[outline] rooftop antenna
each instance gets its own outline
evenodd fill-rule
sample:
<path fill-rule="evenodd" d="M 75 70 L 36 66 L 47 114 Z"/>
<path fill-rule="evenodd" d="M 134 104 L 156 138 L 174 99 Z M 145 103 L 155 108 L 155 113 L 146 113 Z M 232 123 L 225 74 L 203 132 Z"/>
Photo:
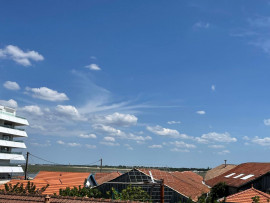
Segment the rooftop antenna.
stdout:
<path fill-rule="evenodd" d="M 225 168 L 226 166 L 226 164 L 227 160 L 224 160 L 225 164 Z"/>

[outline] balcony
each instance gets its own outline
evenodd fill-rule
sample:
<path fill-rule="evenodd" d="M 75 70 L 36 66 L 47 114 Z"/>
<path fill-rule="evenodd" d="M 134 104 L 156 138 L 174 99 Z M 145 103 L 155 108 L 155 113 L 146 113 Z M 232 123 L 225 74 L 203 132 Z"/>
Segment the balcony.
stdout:
<path fill-rule="evenodd" d="M 25 159 L 23 155 L 22 154 L 6 153 L 0 153 L 0 163 L 2 159 L 3 160 L 7 160 L 20 161 L 25 161 Z"/>
<path fill-rule="evenodd" d="M 0 133 L 11 135 L 16 136 L 23 137 L 27 137 L 27 133 L 24 130 L 10 127 L 8 127 L 4 125 L 0 125 Z"/>
<path fill-rule="evenodd" d="M 21 166 L 0 166 L 0 173 L 23 173 L 23 170 Z"/>
<path fill-rule="evenodd" d="M 2 127 L 18 130 L 22 131 L 26 131 L 25 130 L 21 128 L 17 128 L 13 127 L 14 126 L 0 124 L 1 128 Z"/>
<path fill-rule="evenodd" d="M 29 125 L 28 121 L 25 118 L 13 115 L 13 114 L 2 111 L 0 111 L 0 119 L 9 121 L 15 123 L 17 125 Z"/>
<path fill-rule="evenodd" d="M 19 140 L 19 142 L 13 141 L 11 141 L 0 139 L 0 146 L 3 147 L 19 148 L 26 148 L 26 146 L 24 142 L 20 142 Z"/>
<path fill-rule="evenodd" d="M 0 153 L 2 153 L 6 154 L 4 153 L 9 154 L 17 154 L 22 155 L 22 152 L 11 152 L 3 150 L 0 150 Z"/>

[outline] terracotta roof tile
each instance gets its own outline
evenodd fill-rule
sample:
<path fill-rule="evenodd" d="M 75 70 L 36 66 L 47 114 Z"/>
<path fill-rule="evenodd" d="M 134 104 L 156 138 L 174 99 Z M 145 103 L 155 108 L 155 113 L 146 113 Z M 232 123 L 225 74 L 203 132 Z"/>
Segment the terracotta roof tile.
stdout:
<path fill-rule="evenodd" d="M 254 180 L 263 175 L 270 172 L 270 163 L 243 163 L 224 173 L 214 178 L 207 181 L 206 180 L 206 184 L 212 187 L 218 183 L 221 182 L 225 182 L 227 185 L 235 187 L 239 187 L 253 180 Z M 246 179 L 242 179 L 242 178 L 248 175 L 253 175 L 253 176 Z"/>
<path fill-rule="evenodd" d="M 41 194 L 47 194 L 51 195 L 55 194 L 59 194 L 59 189 L 66 189 L 64 188 L 69 187 L 71 188 L 76 187 L 83 186 L 85 179 L 89 177 L 90 173 L 70 172 L 60 172 L 44 171 L 40 171 L 33 180 L 12 180 L 7 184 L 12 183 L 10 184 L 14 185 L 18 183 L 23 183 L 25 187 L 28 182 L 29 181 L 33 183 L 39 189 L 49 184 L 49 187 Z M 114 172 L 110 173 L 96 173 L 95 175 L 96 181 L 100 184 L 104 182 L 106 182 L 117 177 L 121 175 L 119 172 Z M 0 189 L 4 189 L 4 185 L 0 185 Z"/>
<path fill-rule="evenodd" d="M 106 203 L 110 202 L 117 203 L 138 203 L 140 202 L 130 201 L 123 201 L 107 199 L 98 199 L 82 197 L 67 197 L 54 196 L 50 197 L 50 203 Z M 36 202 L 44 202 L 45 198 L 45 196 L 43 195 L 26 195 L 20 194 L 22 195 L 4 193 L 0 193 L 0 203 L 27 203 Z"/>
<path fill-rule="evenodd" d="M 266 203 L 270 201 L 270 195 L 260 191 L 252 187 L 252 188 L 246 190 L 232 195 L 227 197 L 225 202 L 231 203 L 229 202 L 246 203 L 251 203 L 253 202 L 252 197 L 259 196 L 260 198 L 260 203 Z"/>
<path fill-rule="evenodd" d="M 202 183 L 202 177 L 193 172 L 168 172 L 162 171 L 155 169 L 151 169 L 151 172 L 153 176 L 153 178 L 157 180 L 164 179 L 164 184 L 188 198 L 190 197 L 193 201 L 197 201 L 198 197 L 202 195 L 201 194 L 209 192 L 209 188 Z M 145 169 L 137 169 L 140 171 L 149 176 L 149 170 Z"/>

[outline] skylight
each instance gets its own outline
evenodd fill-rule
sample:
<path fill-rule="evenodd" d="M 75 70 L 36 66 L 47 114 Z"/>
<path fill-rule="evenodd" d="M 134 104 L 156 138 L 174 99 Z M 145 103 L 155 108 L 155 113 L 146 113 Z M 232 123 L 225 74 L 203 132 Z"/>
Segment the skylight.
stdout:
<path fill-rule="evenodd" d="M 236 174 L 234 173 L 232 173 L 226 176 L 224 177 L 228 178 Z"/>
<path fill-rule="evenodd" d="M 246 176 L 239 179 L 246 180 L 254 176 L 255 175 L 250 174 Z"/>
<path fill-rule="evenodd" d="M 244 175 L 245 174 L 240 174 L 232 178 L 236 178 L 235 179 L 240 177 Z"/>

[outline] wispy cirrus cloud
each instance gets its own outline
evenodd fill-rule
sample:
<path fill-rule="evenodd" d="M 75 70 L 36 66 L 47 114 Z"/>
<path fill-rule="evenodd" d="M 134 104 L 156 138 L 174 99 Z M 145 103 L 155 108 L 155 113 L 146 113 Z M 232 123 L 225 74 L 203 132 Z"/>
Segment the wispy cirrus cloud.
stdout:
<path fill-rule="evenodd" d="M 31 61 L 43 61 L 44 59 L 44 57 L 42 55 L 35 51 L 24 51 L 18 47 L 13 45 L 9 45 L 2 49 L 0 49 L 0 59 L 9 59 L 14 61 L 19 64 L 23 66 L 30 66 L 32 65 Z"/>

